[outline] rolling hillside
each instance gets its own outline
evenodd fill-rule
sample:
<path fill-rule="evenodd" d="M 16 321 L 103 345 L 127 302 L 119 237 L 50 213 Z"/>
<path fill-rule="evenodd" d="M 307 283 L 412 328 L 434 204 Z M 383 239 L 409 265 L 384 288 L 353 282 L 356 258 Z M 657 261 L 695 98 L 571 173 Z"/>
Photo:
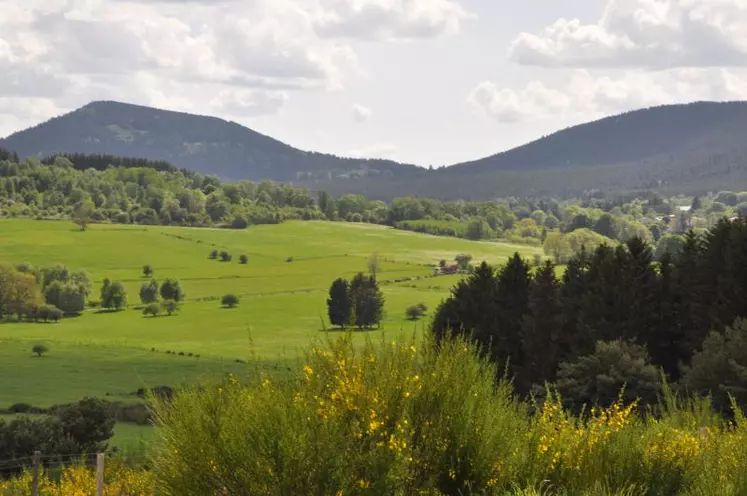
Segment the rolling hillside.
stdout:
<path fill-rule="evenodd" d="M 276 180 L 328 191 L 334 194 L 361 193 L 372 199 L 387 200 L 397 196 L 416 195 L 448 200 L 458 199 L 477 200 L 509 196 L 573 196 L 592 190 L 623 192 L 634 190 L 655 190 L 670 193 L 701 193 L 724 189 L 747 189 L 747 102 L 699 102 L 637 110 L 562 130 L 522 146 L 482 159 L 432 171 L 391 161 L 350 159 L 299 150 L 235 123 L 216 118 L 185 114 L 114 102 L 94 102 L 80 109 L 0 140 L 0 146 L 15 151 L 21 156 L 43 157 L 60 152 L 98 153 L 167 161 L 176 166 L 216 175 L 224 179 Z"/>
<path fill-rule="evenodd" d="M 351 177 L 380 176 L 399 179 L 419 170 L 415 166 L 380 160 L 348 159 L 326 154 L 302 151 L 235 123 L 214 117 L 200 116 L 116 102 L 94 102 L 74 111 L 14 134 L 0 141 L 0 147 L 16 151 L 20 157 L 36 156 L 41 159 L 57 153 L 104 154 L 166 161 L 180 167 L 214 175 L 227 180 L 263 180 L 290 181 L 316 179 L 327 180 L 336 176 Z"/>

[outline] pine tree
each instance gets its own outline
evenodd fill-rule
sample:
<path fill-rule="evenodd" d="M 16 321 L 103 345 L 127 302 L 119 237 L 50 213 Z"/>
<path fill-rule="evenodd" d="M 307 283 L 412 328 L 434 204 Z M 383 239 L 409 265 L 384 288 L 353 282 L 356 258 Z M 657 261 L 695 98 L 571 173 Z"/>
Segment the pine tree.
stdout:
<path fill-rule="evenodd" d="M 342 328 L 349 324 L 351 319 L 352 305 L 350 290 L 350 286 L 347 280 L 340 278 L 332 283 L 329 292 L 329 297 L 327 301 L 329 318 L 331 323 Z"/>
<path fill-rule="evenodd" d="M 483 261 L 469 277 L 460 281 L 451 291 L 451 296 L 439 306 L 434 317 L 432 329 L 438 340 L 459 335 L 472 338 L 485 350 L 489 349 L 495 337 L 498 316 L 497 301 L 497 281 L 495 272 L 491 266 Z"/>
<path fill-rule="evenodd" d="M 653 364 L 662 368 L 672 382 L 678 380 L 680 375 L 680 363 L 689 360 L 683 348 L 684 344 L 684 334 L 680 323 L 678 310 L 679 306 L 680 291 L 677 285 L 677 277 L 671 255 L 666 253 L 659 259 L 659 284 L 657 324 L 655 330 L 648 336 L 646 345 Z"/>
<path fill-rule="evenodd" d="M 554 264 L 548 261 L 545 265 L 538 269 L 535 275 L 529 291 L 528 312 L 524 317 L 522 325 L 522 351 L 524 359 L 522 376 L 521 381 L 524 388 L 528 388 L 532 384 L 544 385 L 544 381 L 554 381 L 558 362 L 558 337 L 562 331 L 563 321 L 563 310 L 560 298 L 560 284 L 556 277 Z"/>
<path fill-rule="evenodd" d="M 529 312 L 529 292 L 531 281 L 530 268 L 517 252 L 501 270 L 497 277 L 496 292 L 497 313 L 496 318 L 496 334 L 492 343 L 491 352 L 493 358 L 502 364 L 508 363 L 511 371 L 515 374 L 521 371 L 523 363 L 521 348 L 522 323 L 525 315 Z"/>
<path fill-rule="evenodd" d="M 570 260 L 563 275 L 560 293 L 561 302 L 563 310 L 563 325 L 558 344 L 558 360 L 562 362 L 575 360 L 577 357 L 587 355 L 594 351 L 595 341 L 591 335 L 580 325 L 582 303 L 587 290 L 588 255 L 583 249 L 579 254 Z"/>

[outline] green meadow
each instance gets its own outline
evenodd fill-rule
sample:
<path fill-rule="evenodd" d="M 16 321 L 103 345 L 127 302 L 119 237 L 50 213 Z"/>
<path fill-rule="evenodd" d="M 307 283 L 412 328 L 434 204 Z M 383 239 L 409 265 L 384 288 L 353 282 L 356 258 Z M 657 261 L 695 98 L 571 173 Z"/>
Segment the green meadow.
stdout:
<path fill-rule="evenodd" d="M 252 227 L 243 231 L 152 226 L 93 225 L 84 233 L 68 221 L 0 220 L 0 262 L 46 266 L 62 263 L 75 270 L 84 268 L 94 281 L 91 299 L 97 299 L 102 279 L 121 280 L 127 288 L 129 308 L 112 314 L 89 309 L 80 316 L 52 324 L 6 322 L 0 325 L 0 358 L 3 364 L 3 386 L 0 390 L 0 409 L 21 401 L 42 407 L 77 400 L 86 394 L 127 400 L 141 386 L 176 385 L 223 372 L 241 373 L 244 361 L 253 358 L 272 364 L 297 357 L 303 347 L 322 335 L 327 327 L 326 302 L 328 286 L 336 277 L 351 277 L 358 271 L 367 271 L 369 257 L 376 252 L 381 262 L 379 277 L 386 300 L 386 317 L 377 333 L 419 332 L 428 323 L 428 317 L 416 323 L 405 319 L 406 307 L 424 301 L 432 312 L 460 276 L 432 276 L 433 268 L 441 259 L 452 260 L 459 253 L 470 253 L 476 260 L 499 264 L 516 251 L 531 260 L 538 248 L 430 236 L 367 224 L 298 222 Z M 177 316 L 143 317 L 137 307 L 139 286 L 148 279 L 142 277 L 142 266 L 152 265 L 155 279 L 179 278 L 187 296 Z M 242 299 L 236 309 L 221 309 L 219 299 L 230 292 Z M 209 259 L 212 249 L 229 251 L 234 259 L 229 263 Z M 30 348 L 41 341 L 51 349 L 47 355 L 34 358 Z M 242 254 L 250 257 L 246 266 L 237 261 Z"/>

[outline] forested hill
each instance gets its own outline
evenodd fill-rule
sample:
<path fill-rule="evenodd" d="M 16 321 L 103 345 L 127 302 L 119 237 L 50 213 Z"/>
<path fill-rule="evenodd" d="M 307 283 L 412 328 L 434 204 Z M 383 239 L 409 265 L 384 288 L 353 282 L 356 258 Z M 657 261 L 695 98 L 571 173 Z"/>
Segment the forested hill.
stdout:
<path fill-rule="evenodd" d="M 169 111 L 122 103 L 108 101 L 91 103 L 79 109 L 0 140 L 0 146 L 15 151 L 21 158 L 35 156 L 41 159 L 59 153 L 75 153 L 135 157 L 168 162 L 176 166 L 214 175 L 229 180 L 239 179 L 289 181 L 376 176 L 394 179 L 402 178 L 419 171 L 417 167 L 391 161 L 342 158 L 332 155 L 302 151 L 236 123 L 217 118 Z"/>
<path fill-rule="evenodd" d="M 654 161 L 663 156 L 676 155 L 687 161 L 690 155 L 717 154 L 735 148 L 743 149 L 747 128 L 747 102 L 697 102 L 689 104 L 661 106 L 629 112 L 565 129 L 524 145 L 480 160 L 454 165 L 448 170 L 452 173 L 471 174 L 503 170 L 526 170 L 583 166 L 598 166 Z"/>
<path fill-rule="evenodd" d="M 21 158 L 28 156 L 48 157 L 60 152 L 138 157 L 217 176 L 225 180 L 276 180 L 335 194 L 359 193 L 371 199 L 384 200 L 410 195 L 446 200 L 460 199 L 478 201 L 507 196 L 575 197 L 595 189 L 609 194 L 646 190 L 669 194 L 702 194 L 728 189 L 747 190 L 747 102 L 699 102 L 638 110 L 562 130 L 517 148 L 479 160 L 431 170 L 390 161 L 353 159 L 302 151 L 240 125 L 217 118 L 192 115 L 114 102 L 94 102 L 80 109 L 0 140 L 0 146 L 18 153 Z"/>

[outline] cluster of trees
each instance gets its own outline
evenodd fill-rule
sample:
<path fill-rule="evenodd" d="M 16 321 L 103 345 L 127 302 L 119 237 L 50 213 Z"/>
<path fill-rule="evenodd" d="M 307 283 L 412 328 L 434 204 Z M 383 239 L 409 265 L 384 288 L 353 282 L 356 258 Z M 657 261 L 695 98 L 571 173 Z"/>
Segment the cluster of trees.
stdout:
<path fill-rule="evenodd" d="M 330 288 L 327 302 L 329 319 L 332 324 L 344 328 L 349 325 L 358 327 L 359 329 L 372 327 L 379 324 L 383 317 L 385 300 L 375 276 L 358 273 L 351 281 L 341 278 L 334 281 Z"/>
<path fill-rule="evenodd" d="M 77 403 L 54 408 L 49 415 L 19 416 L 9 420 L 0 419 L 0 459 L 29 461 L 36 450 L 48 454 L 53 454 L 68 458 L 73 455 L 102 452 L 106 450 L 106 441 L 112 437 L 115 420 L 111 410 L 107 404 L 100 399 L 86 398 Z M 0 468 L 0 474 L 7 475 L 18 468 L 6 469 Z M 25 405 L 15 405 L 19 411 Z"/>
<path fill-rule="evenodd" d="M 50 267 L 35 267 L 30 264 L 24 263 L 16 266 L 0 265 L 0 318 L 10 318 L 15 316 L 19 319 L 26 318 L 30 320 L 59 320 L 62 315 L 76 315 L 85 309 L 91 287 L 90 278 L 85 271 L 71 271 L 63 265 L 57 265 Z"/>
<path fill-rule="evenodd" d="M 467 279 L 459 283 L 439 308 L 433 321 L 433 332 L 441 339 L 464 333 L 479 342 L 490 357 L 508 368 L 518 390 L 523 393 L 542 389 L 545 382 L 556 383 L 567 400 L 577 403 L 613 401 L 624 384 L 628 396 L 652 400 L 659 383 L 659 368 L 670 379 L 701 393 L 712 392 L 718 408 L 727 408 L 729 393 L 747 402 L 747 348 L 747 324 L 738 321 L 747 316 L 743 295 L 747 294 L 747 256 L 747 220 L 739 219 L 733 221 L 723 220 L 705 234 L 687 233 L 681 250 L 675 255 L 666 254 L 654 261 L 652 247 L 637 237 L 615 247 L 601 245 L 592 252 L 583 251 L 571 258 L 562 279 L 558 279 L 552 261 L 534 271 L 517 253 L 499 272 L 483 262 Z"/>
<path fill-rule="evenodd" d="M 140 300 L 143 305 L 143 315 L 157 317 L 162 311 L 170 315 L 178 311 L 180 302 L 184 300 L 185 294 L 179 281 L 175 279 L 167 279 L 162 282 L 160 286 L 154 278 L 142 284 L 139 293 Z M 159 295 L 161 299 L 159 302 Z"/>

